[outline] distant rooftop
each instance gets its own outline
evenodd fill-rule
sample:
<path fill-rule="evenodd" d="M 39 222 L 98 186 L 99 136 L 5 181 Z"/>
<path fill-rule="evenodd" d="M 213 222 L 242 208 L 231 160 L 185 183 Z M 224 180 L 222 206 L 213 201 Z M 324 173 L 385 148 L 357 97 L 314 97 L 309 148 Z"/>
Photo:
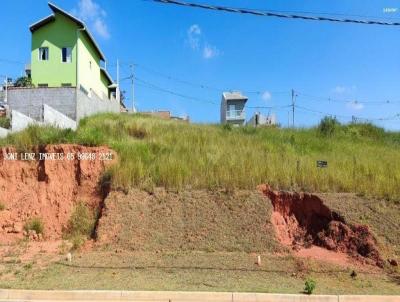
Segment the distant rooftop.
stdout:
<path fill-rule="evenodd" d="M 248 98 L 248 97 L 243 95 L 241 92 L 237 91 L 233 91 L 229 92 L 223 92 L 223 98 L 226 100 L 247 100 Z"/>

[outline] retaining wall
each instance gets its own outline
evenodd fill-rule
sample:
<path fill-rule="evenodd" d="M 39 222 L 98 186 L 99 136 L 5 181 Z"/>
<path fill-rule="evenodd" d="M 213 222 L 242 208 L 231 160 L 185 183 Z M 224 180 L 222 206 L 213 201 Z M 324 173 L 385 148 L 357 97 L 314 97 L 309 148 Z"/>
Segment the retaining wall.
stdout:
<path fill-rule="evenodd" d="M 3 138 L 7 136 L 9 132 L 9 130 L 4 128 L 0 127 L 0 138 Z"/>
<path fill-rule="evenodd" d="M 44 103 L 43 110 L 43 121 L 45 124 L 49 124 L 57 127 L 66 129 L 69 128 L 73 130 L 76 130 L 77 124 L 75 121 L 63 114 L 49 106 L 45 104 Z"/>
<path fill-rule="evenodd" d="M 116 101 L 107 100 L 103 100 L 99 98 L 94 94 L 89 98 L 86 94 L 79 90 L 77 92 L 77 107 L 76 111 L 77 113 L 76 120 L 78 121 L 83 118 L 97 113 L 106 112 L 113 112 L 117 113 L 120 112 L 120 104 Z"/>
<path fill-rule="evenodd" d="M 75 120 L 76 116 L 75 89 L 74 87 L 61 87 L 59 88 L 13 88 L 8 90 L 8 103 L 11 110 L 16 110 L 38 121 L 43 121 L 43 105 L 46 104 L 70 118 Z"/>
<path fill-rule="evenodd" d="M 11 131 L 14 132 L 21 131 L 29 126 L 29 125 L 34 124 L 40 124 L 40 123 L 29 117 L 15 110 L 12 110 L 11 113 Z"/>

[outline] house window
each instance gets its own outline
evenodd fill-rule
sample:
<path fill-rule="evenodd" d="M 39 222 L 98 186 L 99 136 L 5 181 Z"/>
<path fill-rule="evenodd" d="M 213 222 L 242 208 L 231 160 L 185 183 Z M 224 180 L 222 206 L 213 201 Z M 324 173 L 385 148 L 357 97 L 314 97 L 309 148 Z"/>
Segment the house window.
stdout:
<path fill-rule="evenodd" d="M 71 63 L 72 61 L 72 51 L 71 47 L 63 47 L 62 50 L 62 62 L 65 63 Z"/>
<path fill-rule="evenodd" d="M 47 61 L 49 58 L 49 51 L 48 47 L 40 47 L 39 50 L 39 60 L 42 61 Z"/>

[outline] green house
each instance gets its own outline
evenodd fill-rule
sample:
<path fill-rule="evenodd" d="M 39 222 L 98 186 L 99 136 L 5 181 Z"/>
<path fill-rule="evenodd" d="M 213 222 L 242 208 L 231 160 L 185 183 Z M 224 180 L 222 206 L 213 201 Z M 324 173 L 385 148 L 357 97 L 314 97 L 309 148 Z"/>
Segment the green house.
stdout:
<path fill-rule="evenodd" d="M 103 100 L 115 96 L 117 88 L 112 79 L 105 69 L 101 65 L 101 61 L 105 62 L 105 56 L 88 30 L 85 23 L 51 3 L 48 4 L 53 14 L 31 25 L 30 30 L 32 34 L 31 59 L 31 73 L 32 83 L 37 87 L 76 87 L 89 96 L 97 97 Z"/>

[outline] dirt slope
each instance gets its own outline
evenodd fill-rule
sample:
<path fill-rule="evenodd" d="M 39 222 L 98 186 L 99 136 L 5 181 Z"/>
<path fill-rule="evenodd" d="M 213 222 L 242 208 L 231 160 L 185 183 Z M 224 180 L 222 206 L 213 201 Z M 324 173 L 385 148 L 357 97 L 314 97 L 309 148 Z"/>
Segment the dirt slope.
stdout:
<path fill-rule="evenodd" d="M 163 189 L 156 189 L 153 195 L 139 190 L 132 190 L 126 195 L 119 192 L 111 192 L 106 201 L 97 231 L 99 244 L 121 249 L 154 251 L 171 250 L 237 251 L 275 251 L 279 248 L 270 219 L 272 208 L 271 204 L 258 191 L 238 191 L 232 192 L 197 190 L 183 191 L 178 193 L 168 192 Z"/>
<path fill-rule="evenodd" d="M 337 212 L 330 209 L 319 196 L 314 194 L 279 191 L 273 190 L 267 185 L 261 187 L 262 191 L 272 202 L 274 209 L 271 219 L 275 227 L 278 239 L 285 245 L 290 246 L 295 250 L 316 246 L 325 248 L 329 250 L 348 254 L 355 258 L 364 262 L 372 261 L 378 266 L 383 267 L 384 262 L 378 248 L 376 239 L 367 225 L 356 224 L 348 223 L 342 215 Z"/>
<path fill-rule="evenodd" d="M 95 209 L 102 200 L 98 184 L 100 176 L 109 162 L 100 160 L 99 154 L 109 152 L 109 148 L 101 147 L 90 148 L 76 145 L 53 145 L 40 148 L 35 152 L 48 153 L 63 153 L 65 156 L 63 160 L 54 160 L 50 159 L 27 161 L 6 159 L 6 153 L 12 153 L 16 150 L 8 147 L 0 150 L 0 202 L 4 208 L 0 213 L 0 241 L 4 243 L 11 242 L 23 237 L 23 227 L 25 222 L 34 217 L 40 218 L 44 224 L 44 239 L 60 239 L 63 230 L 66 226 L 74 204 L 78 201 L 83 201 Z M 96 160 L 78 160 L 77 156 L 72 160 L 66 160 L 66 153 L 93 153 L 97 154 Z"/>

